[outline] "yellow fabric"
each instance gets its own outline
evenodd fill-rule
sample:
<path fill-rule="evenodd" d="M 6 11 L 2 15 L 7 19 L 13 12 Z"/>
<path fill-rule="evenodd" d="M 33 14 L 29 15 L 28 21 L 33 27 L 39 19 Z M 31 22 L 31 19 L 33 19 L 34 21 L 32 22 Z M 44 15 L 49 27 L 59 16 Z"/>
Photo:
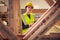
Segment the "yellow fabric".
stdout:
<path fill-rule="evenodd" d="M 31 2 L 27 2 L 29 3 L 26 3 L 25 7 L 28 6 L 34 7 L 33 6 Z"/>
<path fill-rule="evenodd" d="M 24 13 L 23 16 L 24 16 L 24 19 L 22 19 L 23 20 L 23 22 L 26 21 L 26 24 L 31 24 L 31 23 L 34 23 L 34 14 L 30 13 L 30 18 L 28 17 L 27 13 Z M 24 19 L 25 19 L 25 20 Z"/>

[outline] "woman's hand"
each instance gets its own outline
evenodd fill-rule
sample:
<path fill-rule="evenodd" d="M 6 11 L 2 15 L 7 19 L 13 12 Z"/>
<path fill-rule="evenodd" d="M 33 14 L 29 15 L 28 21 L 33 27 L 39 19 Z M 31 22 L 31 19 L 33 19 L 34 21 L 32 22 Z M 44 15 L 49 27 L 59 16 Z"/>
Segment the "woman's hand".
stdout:
<path fill-rule="evenodd" d="M 28 25 L 30 26 L 28 27 L 30 27 L 34 24 L 32 23 Z"/>

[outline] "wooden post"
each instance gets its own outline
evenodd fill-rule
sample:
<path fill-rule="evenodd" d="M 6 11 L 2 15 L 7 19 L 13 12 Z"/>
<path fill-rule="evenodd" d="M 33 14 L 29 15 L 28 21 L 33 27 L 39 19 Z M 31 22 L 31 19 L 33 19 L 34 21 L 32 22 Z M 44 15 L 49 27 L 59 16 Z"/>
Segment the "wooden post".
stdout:
<path fill-rule="evenodd" d="M 22 34 L 22 30 L 21 23 L 21 18 L 19 14 L 20 14 L 20 0 L 9 0 L 9 25 L 13 32 L 17 35 L 19 34 L 19 30 L 20 30 L 20 34 Z"/>
<path fill-rule="evenodd" d="M 15 0 L 13 1 L 14 25 L 15 28 L 14 28 L 15 33 L 17 33 L 18 35 L 19 29 L 18 28 L 20 28 L 20 33 L 22 32 L 22 27 L 21 27 L 21 19 L 20 19 L 22 17 L 18 15 L 20 14 L 20 0 Z M 19 20 L 20 19 L 20 21 Z M 19 18 L 20 17 L 20 18 Z M 20 23 L 19 23 L 20 22 Z"/>

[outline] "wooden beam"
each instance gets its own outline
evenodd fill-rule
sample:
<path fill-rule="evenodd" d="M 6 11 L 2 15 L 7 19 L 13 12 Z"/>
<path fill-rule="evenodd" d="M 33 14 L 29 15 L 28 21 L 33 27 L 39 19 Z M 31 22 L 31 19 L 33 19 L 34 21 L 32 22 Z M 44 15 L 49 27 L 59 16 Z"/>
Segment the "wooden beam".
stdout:
<path fill-rule="evenodd" d="M 20 13 L 21 12 L 20 9 L 20 0 L 14 0 L 13 3 L 13 7 L 14 19 L 14 25 L 15 29 L 14 29 L 16 34 L 17 33 L 20 34 L 18 32 L 22 33 L 22 24 L 21 26 L 22 23 Z"/>
<path fill-rule="evenodd" d="M 18 36 L 14 34 L 13 31 L 3 24 L 1 20 L 0 21 L 0 35 L 4 38 L 7 38 L 9 40 L 20 40 L 20 38 L 16 37 Z M 1 35 L 1 33 L 2 33 L 2 34 Z M 3 36 L 4 36 L 5 37 L 3 37 Z"/>
<path fill-rule="evenodd" d="M 49 39 L 53 40 L 54 39 L 59 40 L 60 38 L 60 33 L 51 33 L 48 35 L 38 35 L 39 39 L 38 37 L 38 40 L 44 40 L 48 39 L 49 40 Z"/>
<path fill-rule="evenodd" d="M 22 33 L 22 28 L 21 23 L 20 10 L 20 0 L 9 0 L 9 25 L 12 31 L 17 35 L 20 33 L 21 35 Z"/>
<path fill-rule="evenodd" d="M 34 8 L 33 13 L 43 13 L 47 11 L 47 9 L 35 9 Z"/>
<path fill-rule="evenodd" d="M 53 0 L 44 0 L 50 5 L 48 6 L 52 6 L 53 2 L 54 4 Z"/>
<path fill-rule="evenodd" d="M 47 11 L 47 9 L 33 9 L 33 13 L 39 13 L 37 14 L 42 13 L 43 13 Z M 22 11 L 23 14 L 26 10 L 25 9 L 21 9 Z"/>

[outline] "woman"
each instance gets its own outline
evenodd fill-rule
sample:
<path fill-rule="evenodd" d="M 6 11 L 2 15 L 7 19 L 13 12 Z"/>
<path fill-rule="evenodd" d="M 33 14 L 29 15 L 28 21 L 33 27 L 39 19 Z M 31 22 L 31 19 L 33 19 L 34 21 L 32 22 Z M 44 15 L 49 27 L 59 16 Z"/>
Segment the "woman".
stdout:
<path fill-rule="evenodd" d="M 34 14 L 32 13 L 33 7 L 32 3 L 30 2 L 28 2 L 25 7 L 26 11 L 22 16 L 22 20 L 23 24 L 22 22 L 23 29 L 30 27 L 35 21 L 34 18 Z"/>

